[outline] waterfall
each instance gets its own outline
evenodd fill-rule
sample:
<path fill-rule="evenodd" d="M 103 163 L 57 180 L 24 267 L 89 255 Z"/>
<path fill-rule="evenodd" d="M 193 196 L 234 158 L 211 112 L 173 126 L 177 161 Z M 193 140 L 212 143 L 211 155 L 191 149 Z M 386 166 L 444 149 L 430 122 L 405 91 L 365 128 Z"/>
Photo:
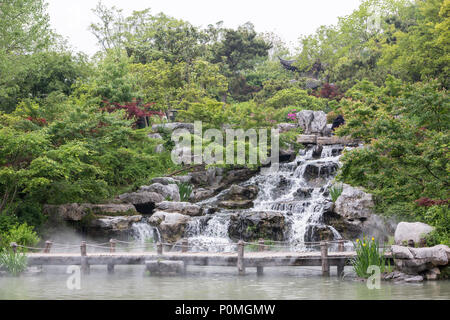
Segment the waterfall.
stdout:
<path fill-rule="evenodd" d="M 314 146 L 301 151 L 295 160 L 289 163 L 281 163 L 278 171 L 263 175 L 257 175 L 241 185 L 257 185 L 259 189 L 258 195 L 254 202 L 254 207 L 246 211 L 275 211 L 283 214 L 287 225 L 286 239 L 294 250 L 307 250 L 304 241 L 312 241 L 311 237 L 319 230 L 329 230 L 329 235 L 335 239 L 342 238 L 335 229 L 323 223 L 323 215 L 331 205 L 331 198 L 328 191 L 340 166 L 339 159 L 341 154 L 345 147 L 341 145 L 323 146 L 322 151 L 317 153 Z M 193 219 L 188 226 L 186 234 L 190 243 L 201 243 L 206 245 L 212 243 L 219 245 L 227 250 L 233 250 L 232 246 L 225 247 L 232 243 L 228 236 L 228 228 L 230 221 L 230 214 L 234 211 L 226 210 L 220 210 L 213 215 Z M 210 204 L 217 200 L 217 196 L 204 202 L 204 204 Z"/>
<path fill-rule="evenodd" d="M 132 226 L 132 234 L 135 240 L 141 243 L 145 243 L 147 241 L 160 241 L 161 239 L 158 229 L 151 226 L 147 223 L 143 222 L 139 222 L 137 223 L 133 223 Z"/>

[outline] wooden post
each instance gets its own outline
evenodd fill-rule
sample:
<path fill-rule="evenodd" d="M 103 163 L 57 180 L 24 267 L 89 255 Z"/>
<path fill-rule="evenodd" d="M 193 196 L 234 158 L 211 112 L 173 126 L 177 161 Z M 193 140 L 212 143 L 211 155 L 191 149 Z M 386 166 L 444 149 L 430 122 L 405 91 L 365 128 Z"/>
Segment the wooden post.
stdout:
<path fill-rule="evenodd" d="M 111 239 L 110 242 L 110 253 L 115 253 L 116 249 L 116 241 L 115 239 Z"/>
<path fill-rule="evenodd" d="M 237 266 L 239 275 L 245 275 L 244 253 L 244 243 L 241 239 L 238 243 L 237 252 L 238 255 L 237 260 Z"/>
<path fill-rule="evenodd" d="M 265 250 L 264 239 L 259 239 L 258 244 L 258 252 L 263 252 Z M 258 276 L 262 276 L 264 271 L 264 267 L 262 266 L 257 266 L 257 274 Z"/>
<path fill-rule="evenodd" d="M 46 254 L 50 253 L 52 245 L 52 242 L 51 241 L 47 241 L 46 240 L 45 245 L 44 253 L 48 253 Z"/>
<path fill-rule="evenodd" d="M 163 253 L 163 246 L 161 242 L 157 242 L 157 253 L 158 255 L 162 255 Z"/>
<path fill-rule="evenodd" d="M 81 271 L 86 274 L 89 274 L 90 270 L 90 269 L 87 258 L 87 246 L 86 241 L 82 241 L 80 246 L 81 256 Z"/>
<path fill-rule="evenodd" d="M 186 253 L 188 250 L 188 239 L 183 239 L 182 242 L 181 252 L 184 253 Z"/>
<path fill-rule="evenodd" d="M 343 273 L 344 273 L 345 261 L 346 260 L 343 260 L 339 262 L 337 266 L 337 275 L 339 278 L 342 277 Z M 339 240 L 338 243 L 338 252 L 343 252 L 345 251 L 344 240 Z"/>
<path fill-rule="evenodd" d="M 18 246 L 16 242 L 12 242 L 10 245 L 14 254 L 18 253 L 17 252 L 17 246 Z"/>
<path fill-rule="evenodd" d="M 320 243 L 321 251 L 321 255 L 322 271 L 322 275 L 326 277 L 328 277 L 330 273 L 330 269 L 328 261 L 328 246 L 327 242 L 322 242 Z"/>
<path fill-rule="evenodd" d="M 113 262 L 113 258 L 111 258 L 111 262 L 107 264 L 107 268 L 108 274 L 113 274 L 114 272 L 114 268 L 115 266 Z M 110 242 L 110 253 L 115 253 L 116 251 L 116 241 L 115 239 L 111 239 Z"/>

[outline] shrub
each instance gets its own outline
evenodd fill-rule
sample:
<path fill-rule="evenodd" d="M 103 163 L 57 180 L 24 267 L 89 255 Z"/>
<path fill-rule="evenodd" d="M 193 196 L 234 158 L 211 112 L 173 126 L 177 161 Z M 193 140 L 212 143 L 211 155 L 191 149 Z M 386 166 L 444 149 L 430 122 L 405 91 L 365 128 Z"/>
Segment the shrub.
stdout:
<path fill-rule="evenodd" d="M 18 276 L 19 275 L 26 270 L 27 266 L 27 258 L 25 254 L 21 253 L 15 253 L 11 250 L 4 250 L 4 251 L 0 253 L 0 266 L 3 266 L 8 272 L 10 274 L 14 276 Z"/>
<path fill-rule="evenodd" d="M 357 256 L 352 261 L 353 268 L 357 275 L 362 278 L 367 278 L 371 275 L 367 273 L 368 267 L 374 265 L 380 267 L 381 274 L 382 273 L 391 271 L 390 263 L 388 260 L 388 264 L 386 267 L 385 250 L 380 253 L 380 249 L 379 242 L 372 237 L 370 241 L 366 241 L 366 239 L 363 235 L 363 239 L 357 239 L 354 245 L 356 250 Z"/>
<path fill-rule="evenodd" d="M 180 197 L 180 201 L 184 202 L 188 202 L 193 190 L 192 185 L 191 185 L 187 183 L 178 183 Z"/>
<path fill-rule="evenodd" d="M 339 185 L 333 185 L 330 190 L 330 195 L 332 199 L 333 203 L 337 201 L 338 197 L 339 198 L 343 191 L 343 185 L 341 184 L 337 184 Z"/>
<path fill-rule="evenodd" d="M 29 226 L 25 223 L 21 224 L 16 224 L 12 226 L 9 230 L 4 232 L 0 234 L 0 248 L 9 248 L 11 243 L 14 242 L 19 245 L 26 246 L 33 246 L 37 244 L 40 240 L 36 233 L 33 229 L 33 227 Z M 25 249 L 21 251 L 26 251 Z"/>

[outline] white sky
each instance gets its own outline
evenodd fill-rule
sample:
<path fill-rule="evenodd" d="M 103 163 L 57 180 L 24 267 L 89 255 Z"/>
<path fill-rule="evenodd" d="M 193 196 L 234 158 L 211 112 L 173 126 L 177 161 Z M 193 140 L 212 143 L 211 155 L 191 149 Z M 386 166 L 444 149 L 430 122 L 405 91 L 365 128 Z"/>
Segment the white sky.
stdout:
<path fill-rule="evenodd" d="M 205 27 L 209 24 L 214 24 L 219 21 L 224 21 L 224 26 L 234 28 L 249 21 L 253 23 L 258 32 L 267 32 L 272 31 L 276 33 L 292 48 L 298 47 L 298 38 L 302 35 L 312 34 L 319 26 L 337 23 L 337 17 L 348 15 L 359 6 L 360 0 L 103 0 L 102 2 L 109 7 L 115 6 L 124 10 L 124 14 L 128 16 L 132 11 L 150 8 L 153 14 L 163 12 L 170 16 L 188 21 L 197 26 Z M 76 49 L 91 55 L 99 49 L 95 38 L 88 29 L 89 24 L 97 20 L 91 9 L 97 5 L 97 0 L 46 0 L 49 4 L 49 10 L 52 26 L 60 34 L 67 38 L 70 44 Z"/>

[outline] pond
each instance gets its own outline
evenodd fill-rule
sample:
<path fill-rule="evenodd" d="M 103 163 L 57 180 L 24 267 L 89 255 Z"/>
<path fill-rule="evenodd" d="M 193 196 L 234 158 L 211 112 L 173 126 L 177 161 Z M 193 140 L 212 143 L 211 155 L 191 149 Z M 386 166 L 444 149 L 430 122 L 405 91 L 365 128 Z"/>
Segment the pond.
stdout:
<path fill-rule="evenodd" d="M 332 277 L 322 278 L 320 267 L 290 267 L 264 268 L 264 276 L 257 276 L 254 269 L 248 267 L 246 276 L 238 276 L 235 268 L 215 267 L 199 267 L 189 266 L 187 274 L 183 276 L 165 276 L 151 277 L 144 274 L 144 266 L 116 266 L 115 274 L 108 274 L 103 266 L 92 266 L 90 275 L 81 275 L 81 290 L 69 290 L 66 284 L 69 275 L 64 267 L 44 267 L 44 272 L 38 275 L 17 277 L 0 277 L 0 299 L 10 300 L 15 299 L 61 299 L 68 300 L 89 299 L 96 300 L 100 299 L 157 300 L 230 300 L 288 300 L 321 299 L 382 299 L 386 300 L 395 299 L 409 300 L 418 299 L 450 299 L 450 281 L 395 284 L 381 281 L 381 289 L 368 289 L 366 283 L 351 279 L 339 280 L 335 275 L 336 270 L 332 270 Z M 346 274 L 351 273 L 351 266 L 345 269 Z"/>

